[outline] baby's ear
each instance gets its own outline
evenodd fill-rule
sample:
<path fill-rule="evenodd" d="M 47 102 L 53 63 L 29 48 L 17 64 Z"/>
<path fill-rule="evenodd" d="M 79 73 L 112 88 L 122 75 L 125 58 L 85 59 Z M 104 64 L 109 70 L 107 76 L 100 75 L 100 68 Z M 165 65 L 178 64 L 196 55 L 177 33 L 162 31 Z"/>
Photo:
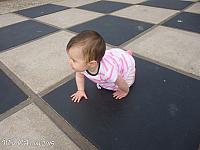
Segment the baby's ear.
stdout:
<path fill-rule="evenodd" d="M 89 62 L 89 64 L 92 68 L 93 67 L 97 65 L 97 61 L 95 60 L 93 60 Z"/>

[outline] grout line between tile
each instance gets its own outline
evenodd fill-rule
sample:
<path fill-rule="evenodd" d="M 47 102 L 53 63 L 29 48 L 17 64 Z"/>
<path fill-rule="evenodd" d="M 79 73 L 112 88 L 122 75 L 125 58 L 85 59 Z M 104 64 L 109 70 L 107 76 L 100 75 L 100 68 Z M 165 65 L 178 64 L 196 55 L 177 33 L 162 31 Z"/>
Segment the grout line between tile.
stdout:
<path fill-rule="evenodd" d="M 134 53 L 135 58 L 136 57 L 147 61 L 158 65 L 165 68 L 169 69 L 184 75 L 195 79 L 200 80 L 200 76 L 197 76 L 191 73 L 189 73 L 183 70 L 179 69 L 176 68 L 161 62 L 155 60 L 148 57 L 146 57 L 136 53 Z"/>
<path fill-rule="evenodd" d="M 47 89 L 41 93 L 40 94 L 40 95 L 35 93 L 22 81 L 13 73 L 0 61 L 0 67 L 5 74 L 28 96 L 27 100 L 25 100 L 17 105 L 13 107 L 4 113 L 2 114 L 0 114 L 0 121 L 2 121 L 7 118 L 19 111 L 25 107 L 32 103 L 36 104 L 41 110 L 43 112 L 63 131 L 67 136 L 71 138 L 71 140 L 75 143 L 83 150 L 97 150 L 97 148 L 86 139 L 77 131 L 63 118 L 47 103 L 43 100 L 40 96 L 44 95 L 50 91 L 63 84 L 67 82 L 73 78 L 73 75 L 71 75 L 65 78 Z"/>
<path fill-rule="evenodd" d="M 29 41 L 16 46 L 10 48 L 2 51 L 1 50 L 0 54 L 6 51 L 8 51 L 20 46 L 24 45 L 37 40 L 48 36 L 52 34 L 56 33 L 60 31 L 65 31 L 77 34 L 76 32 L 73 32 L 67 29 L 73 26 L 75 25 L 73 25 L 71 26 L 66 28 L 62 28 L 45 22 L 39 21 L 41 20 L 37 20 L 34 18 L 32 18 L 25 16 L 15 13 L 15 11 L 13 12 L 9 12 L 15 14 L 19 16 L 24 17 L 30 20 L 40 23 L 47 25 L 51 27 L 53 27 L 59 30 L 48 34 L 35 39 Z M 150 28 L 133 38 L 120 45 L 120 48 L 122 45 L 122 47 L 128 44 L 138 38 L 142 36 L 148 32 L 152 30 L 158 26 L 166 22 L 177 15 L 184 11 L 186 9 L 194 4 L 195 4 L 195 2 L 193 3 L 187 7 L 182 10 L 181 10 L 173 15 L 167 18 L 161 22 L 157 24 L 156 24 Z M 111 15 L 112 17 L 111 13 L 102 13 L 104 17 L 106 15 Z M 141 4 L 139 3 L 137 4 L 132 4 L 129 6 L 127 7 L 132 7 L 130 6 Z M 98 17 L 93 19 L 96 19 L 100 17 L 103 17 L 101 16 Z M 68 8 L 71 9 L 71 8 L 72 7 Z M 52 3 L 47 3 L 50 4 Z M 78 25 L 80 24 L 75 24 Z M 48 13 L 47 15 L 49 15 Z"/>
<path fill-rule="evenodd" d="M 1 59 L 0 61 L 0 67 L 2 70 L 7 76 L 8 77 L 23 91 L 26 95 L 30 97 L 34 97 L 35 95 L 34 93 L 29 86 L 13 73 L 6 65 L 1 62 Z"/>
<path fill-rule="evenodd" d="M 78 34 L 77 33 L 69 30 L 67 29 L 73 26 L 75 25 L 70 26 L 66 28 L 62 28 L 48 23 L 40 21 L 41 20 L 37 20 L 34 18 L 32 18 L 18 14 L 17 14 L 13 12 L 11 12 L 21 17 L 24 17 L 28 19 L 29 20 L 24 20 L 26 21 L 31 20 L 45 25 L 58 29 L 57 31 L 49 33 L 45 35 L 34 39 L 23 43 L 16 46 L 14 46 L 10 48 L 4 50 L 0 52 L 0 54 L 2 53 L 13 49 L 27 44 L 41 39 L 49 36 L 62 31 L 69 32 L 74 34 Z M 93 19 L 96 19 L 100 17 L 103 17 L 101 16 L 98 17 Z M 81 22 L 80 24 L 82 24 Z M 77 23 L 76 25 L 78 25 Z"/>
<path fill-rule="evenodd" d="M 194 4 L 195 4 L 195 2 L 193 3 L 187 7 L 174 14 L 171 16 L 170 16 L 161 22 L 157 24 L 154 25 L 150 28 L 133 38 L 120 45 L 119 47 L 122 48 L 129 44 L 135 40 L 138 39 L 147 33 L 153 30 L 159 26 L 163 26 L 161 25 L 163 24 L 171 19 L 176 16 L 183 12 L 184 12 L 184 10 L 188 8 Z M 145 57 L 141 55 L 139 55 L 135 53 L 137 55 L 135 56 L 144 60 L 146 60 L 159 65 L 167 68 L 180 73 L 195 79 L 200 80 L 200 77 L 195 75 L 182 70 L 176 68 L 172 66 L 167 65 L 163 63 L 152 59 L 147 57 Z M 198 34 L 198 33 L 190 31 L 180 29 L 176 28 L 171 28 L 173 29 L 182 30 L 180 31 L 185 31 Z"/>
<path fill-rule="evenodd" d="M 41 110 L 42 111 L 56 124 L 58 128 L 66 134 L 75 144 L 81 148 L 81 150 L 96 150 L 98 149 L 83 136 L 71 125 L 61 116 L 46 102 L 41 98 L 38 98 L 34 100 L 34 102 Z"/>
<path fill-rule="evenodd" d="M 185 12 L 183 11 L 195 4 L 195 2 L 185 8 L 181 10 L 178 10 L 178 12 L 168 17 L 164 20 L 159 23 L 154 25 L 150 28 L 140 34 L 133 38 L 120 45 L 120 48 L 122 46 L 123 47 L 127 45 L 132 42 L 138 38 L 139 38 L 145 34 L 149 32 L 159 26 L 160 26 L 168 21 L 174 17 L 178 15 L 183 12 Z M 187 32 L 191 32 L 193 31 L 189 31 Z M 176 29 L 175 27 L 174 29 Z M 181 28 L 180 30 L 182 30 Z M 184 31 L 186 31 L 185 29 Z"/>
<path fill-rule="evenodd" d="M 14 8 L 16 9 L 12 8 L 15 10 L 7 11 L 4 13 L 5 12 L 0 13 L 0 15 L 3 15 L 8 13 L 12 13 L 16 11 L 20 11 L 26 9 L 33 8 L 31 7 L 36 7 L 48 4 L 52 4 L 56 2 L 60 2 L 64 0 L 54 0 L 54 2 L 50 1 L 46 2 L 42 2 L 44 3 L 40 2 L 35 4 L 34 3 L 26 6 L 27 7 L 22 8 L 24 7 L 20 8 Z"/>
<path fill-rule="evenodd" d="M 0 68 L 11 80 L 13 82 L 17 85 L 18 88 L 28 96 L 27 100 L 25 100 L 17 105 L 16 105 L 4 113 L 2 114 L 0 114 L 0 120 L 1 122 L 4 118 L 5 119 L 18 111 L 25 107 L 31 103 L 32 103 L 32 99 L 36 98 L 38 96 L 30 89 L 32 88 L 28 88 L 30 87 L 18 77 L 4 64 L 0 61 Z"/>
<path fill-rule="evenodd" d="M 38 96 L 42 97 L 43 96 L 49 93 L 59 87 L 63 85 L 63 84 L 67 84 L 66 83 L 74 78 L 74 73 L 73 73 L 69 75 L 63 79 L 52 85 L 42 91 L 38 93 Z"/>
<path fill-rule="evenodd" d="M 135 37 L 131 39 L 120 45 L 120 47 L 123 47 L 129 44 L 135 40 L 139 38 L 147 33 L 151 31 L 157 27 L 162 25 L 164 23 L 171 19 L 177 15 L 181 13 L 182 12 L 178 12 L 176 13 L 171 16 L 170 16 L 161 22 L 157 24 L 154 24 L 152 27 L 141 33 Z"/>
<path fill-rule="evenodd" d="M 53 85 L 44 90 L 38 94 L 35 93 L 8 68 L 0 61 L 0 67 L 7 75 L 23 92 L 29 96 L 27 100 L 24 101 L 12 108 L 6 112 L 0 115 L 0 121 L 4 120 L 5 119 L 23 108 L 32 103 L 35 103 L 49 118 L 66 134 L 72 139 L 72 141 L 76 143 L 79 147 L 83 149 L 87 149 L 96 150 L 97 148 L 93 145 L 86 139 L 77 131 L 52 108 L 49 104 L 44 101 L 41 97 L 45 95 L 56 88 L 64 84 L 73 78 L 75 76 L 72 74 Z M 58 31 L 51 33 L 50 33 L 46 35 L 32 40 L 3 51 L 1 53 L 15 48 L 32 42 L 46 37 L 57 32 L 64 31 L 65 31 L 77 34 L 77 33 L 71 31 L 66 29 L 60 28 L 56 26 L 39 21 L 33 18 L 31 18 L 25 17 L 31 20 L 33 20 L 40 23 L 59 29 Z M 142 59 L 152 62 L 159 65 L 181 73 L 196 79 L 200 80 L 200 77 L 193 75 L 173 67 L 151 59 L 137 54 L 135 56 Z M 184 9 L 169 17 L 162 22 L 153 26 L 132 39 L 120 45 L 120 47 L 124 47 L 125 46 L 131 42 L 149 32 L 160 25 L 167 21 L 173 17 L 179 14 L 192 5 L 196 4 L 194 3 Z M 107 45 L 111 47 L 117 47 L 112 45 L 108 44 Z M 20 16 L 22 15 L 16 14 Z"/>
<path fill-rule="evenodd" d="M 25 100 L 17 105 L 8 110 L 2 114 L 0 114 L 0 122 L 14 114 L 22 109 L 32 103 L 32 99 L 29 97 L 28 96 L 27 100 Z"/>
<path fill-rule="evenodd" d="M 59 30 L 54 32 L 48 33 L 48 34 L 34 39 L 23 43 L 9 48 L 4 50 L 0 52 L 0 54 L 14 49 L 21 46 L 28 44 L 33 42 L 44 38 L 59 32 L 62 30 Z"/>
<path fill-rule="evenodd" d="M 21 46 L 32 42 L 49 36 L 52 34 L 62 31 L 70 32 L 71 33 L 76 34 L 78 33 L 66 29 L 55 26 L 41 21 L 37 20 L 34 18 L 25 17 L 25 16 L 18 14 L 14 13 L 17 15 L 27 18 L 27 19 L 35 21 L 40 23 L 45 24 L 52 27 L 59 29 L 59 30 L 52 33 L 50 33 L 46 35 L 32 40 L 16 46 L 14 47 L 9 48 L 11 49 L 7 49 L 1 52 L 0 53 L 10 50 L 11 50 L 19 46 Z M 194 4 L 194 3 L 190 5 L 184 9 L 167 18 L 163 21 L 158 24 L 156 24 L 150 28 L 133 38 L 120 45 L 119 47 L 121 47 L 121 48 L 132 42 L 138 38 L 139 38 L 149 32 L 165 22 L 169 20 L 175 16 L 179 14 L 189 7 Z M 39 93 L 41 94 L 38 95 L 44 95 L 48 93 L 48 91 L 50 91 L 54 89 L 60 85 L 65 83 L 71 79 L 73 78 L 71 77 L 67 77 L 55 84 L 50 87 L 49 87 L 45 90 Z M 109 45 L 111 47 L 117 47 L 109 44 L 108 44 L 106 45 Z M 143 57 L 143 59 L 148 59 L 145 57 Z M 106 14 L 104 15 L 109 15 L 110 13 Z M 10 12 L 13 13 L 15 12 Z M 133 5 L 135 5 L 134 3 Z M 101 15 L 100 17 L 102 17 Z"/>

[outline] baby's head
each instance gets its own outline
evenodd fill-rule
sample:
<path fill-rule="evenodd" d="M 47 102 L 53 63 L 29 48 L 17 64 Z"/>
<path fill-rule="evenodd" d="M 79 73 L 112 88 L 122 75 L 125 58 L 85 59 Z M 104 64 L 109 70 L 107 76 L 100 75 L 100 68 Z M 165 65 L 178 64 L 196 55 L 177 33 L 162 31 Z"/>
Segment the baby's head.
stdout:
<path fill-rule="evenodd" d="M 94 63 L 99 63 L 104 55 L 105 53 L 106 47 L 104 39 L 101 36 L 101 35 L 94 31 L 89 30 L 83 31 L 77 35 L 72 38 L 67 45 L 66 50 L 68 54 L 69 58 L 69 62 L 73 70 L 74 69 L 76 71 L 84 71 L 88 69 L 88 67 L 91 67 L 96 64 Z"/>

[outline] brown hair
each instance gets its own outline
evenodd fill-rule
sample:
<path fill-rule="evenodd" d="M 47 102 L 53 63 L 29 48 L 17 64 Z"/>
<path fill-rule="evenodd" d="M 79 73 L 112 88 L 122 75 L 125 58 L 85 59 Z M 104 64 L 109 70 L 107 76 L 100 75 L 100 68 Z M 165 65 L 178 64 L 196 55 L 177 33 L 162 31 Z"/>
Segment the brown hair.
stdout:
<path fill-rule="evenodd" d="M 86 60 L 86 62 L 91 62 L 89 61 L 96 60 L 98 62 L 100 62 L 105 53 L 106 47 L 105 41 L 104 40 L 100 34 L 95 31 L 89 30 L 85 30 L 80 33 L 72 38 L 68 43 L 66 49 L 68 52 L 70 48 L 74 46 L 83 46 L 82 49 L 83 55 Z"/>

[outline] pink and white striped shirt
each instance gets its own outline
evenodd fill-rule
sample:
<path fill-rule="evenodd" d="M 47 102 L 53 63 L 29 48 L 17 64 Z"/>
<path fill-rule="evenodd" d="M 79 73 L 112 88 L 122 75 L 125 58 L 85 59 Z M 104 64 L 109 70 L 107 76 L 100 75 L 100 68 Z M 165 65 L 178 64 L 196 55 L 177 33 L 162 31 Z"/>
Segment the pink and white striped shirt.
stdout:
<path fill-rule="evenodd" d="M 120 75 L 126 80 L 133 69 L 135 73 L 135 61 L 133 57 L 130 54 L 123 50 L 118 48 L 112 48 L 114 49 L 106 50 L 105 54 L 99 64 L 99 66 L 97 74 L 91 74 L 90 72 L 86 71 L 83 72 L 84 75 L 92 81 L 96 83 L 101 87 L 110 90 L 117 90 L 118 87 L 117 86 L 115 83 L 116 80 L 118 75 Z"/>

